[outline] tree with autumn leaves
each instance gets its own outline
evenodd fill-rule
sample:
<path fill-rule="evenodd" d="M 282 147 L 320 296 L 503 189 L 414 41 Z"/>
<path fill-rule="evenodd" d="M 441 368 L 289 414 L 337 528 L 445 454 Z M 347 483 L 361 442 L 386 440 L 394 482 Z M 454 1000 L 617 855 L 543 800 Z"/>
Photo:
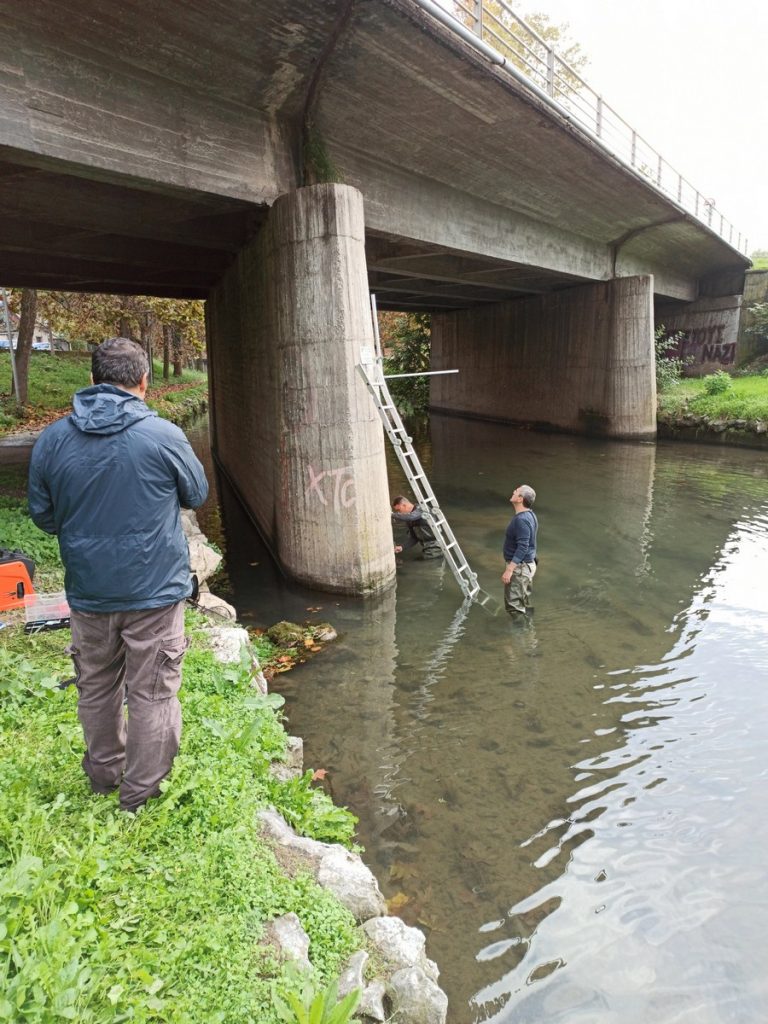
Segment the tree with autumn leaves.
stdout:
<path fill-rule="evenodd" d="M 36 323 L 43 323 L 51 334 L 66 337 L 74 346 L 101 343 L 105 338 L 118 335 L 131 338 L 140 343 L 151 357 L 163 359 L 163 377 L 181 376 L 184 361 L 202 356 L 205 350 L 204 306 L 202 300 L 186 300 L 150 297 L 44 291 L 33 289 L 8 289 L 10 312 L 19 316 L 19 331 L 16 351 L 17 403 L 24 406 L 28 398 L 28 367 Z M 11 392 L 16 393 L 12 380 Z"/>

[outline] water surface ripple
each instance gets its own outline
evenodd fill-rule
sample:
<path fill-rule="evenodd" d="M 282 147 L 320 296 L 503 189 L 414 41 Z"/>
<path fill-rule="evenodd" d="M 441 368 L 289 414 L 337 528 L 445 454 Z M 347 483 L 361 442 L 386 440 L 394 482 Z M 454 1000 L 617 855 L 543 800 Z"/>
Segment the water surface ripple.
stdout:
<path fill-rule="evenodd" d="M 501 542 L 513 486 L 526 481 L 538 490 L 541 562 L 534 589 L 534 628 L 526 630 L 476 608 L 464 615 L 453 581 L 442 565 L 405 559 L 399 567 L 397 592 L 365 605 L 303 591 L 280 581 L 232 501 L 222 494 L 224 537 L 234 598 L 244 616 L 262 625 L 283 617 L 306 619 L 313 605 L 341 631 L 338 643 L 309 665 L 282 677 L 291 728 L 306 738 L 307 764 L 328 769 L 333 796 L 359 814 L 366 857 L 399 914 L 424 929 L 450 999 L 451 1024 L 567 1022 L 571 1024 L 752 1024 L 768 1019 L 766 842 L 766 739 L 768 735 L 768 476 L 764 454 L 693 446 L 613 444 L 521 433 L 508 428 L 436 417 L 422 449 L 434 488 L 485 588 L 500 592 Z M 395 466 L 390 468 L 393 494 L 405 488 Z"/>

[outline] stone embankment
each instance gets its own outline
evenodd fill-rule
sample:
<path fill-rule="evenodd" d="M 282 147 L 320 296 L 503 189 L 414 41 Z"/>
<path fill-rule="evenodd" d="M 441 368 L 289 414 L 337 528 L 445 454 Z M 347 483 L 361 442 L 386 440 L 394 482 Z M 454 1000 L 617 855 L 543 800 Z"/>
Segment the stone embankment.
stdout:
<path fill-rule="evenodd" d="M 351 956 L 339 979 L 339 997 L 359 988 L 362 994 L 354 1019 L 369 1022 L 407 1024 L 446 1024 L 448 998 L 438 985 L 438 966 L 426 957 L 424 934 L 396 917 L 390 917 L 376 878 L 358 855 L 337 844 L 321 842 L 298 835 L 272 807 L 259 813 L 261 829 L 286 873 L 308 872 L 349 910 L 361 928 L 363 948 Z M 236 609 L 211 593 L 206 584 L 220 564 L 221 556 L 208 545 L 193 512 L 183 511 L 182 520 L 190 551 L 191 566 L 201 582 L 199 606 L 214 622 L 206 637 L 218 661 L 239 663 L 242 647 L 249 644 L 248 632 L 236 623 Z M 310 941 L 296 914 L 287 914 L 271 921 L 263 939 L 284 958 L 294 961 L 302 970 L 312 970 Z M 283 780 L 303 774 L 303 745 L 300 738 L 288 737 L 286 760 L 272 764 L 272 774 Z M 266 695 L 267 682 L 254 657 L 253 686 Z"/>
<path fill-rule="evenodd" d="M 659 415 L 657 423 L 658 437 L 671 440 L 744 447 L 768 451 L 768 422 L 761 420 L 734 419 L 726 420 L 714 420 L 709 417 L 686 413 L 676 417 L 663 414 Z"/>

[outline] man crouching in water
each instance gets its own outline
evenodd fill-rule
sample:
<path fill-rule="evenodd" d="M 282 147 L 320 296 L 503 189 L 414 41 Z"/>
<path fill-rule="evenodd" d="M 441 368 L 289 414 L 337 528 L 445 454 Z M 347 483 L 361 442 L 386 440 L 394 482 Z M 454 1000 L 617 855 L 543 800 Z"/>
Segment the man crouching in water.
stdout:
<path fill-rule="evenodd" d="M 77 676 L 78 712 L 87 745 L 82 765 L 94 793 L 106 794 L 119 787 L 120 808 L 131 813 L 160 792 L 160 783 L 170 771 L 181 738 L 181 709 L 177 696 L 186 644 L 184 633 L 184 604 L 193 591 L 188 548 L 180 520 L 180 508 L 198 508 L 209 491 L 203 470 L 183 432 L 145 405 L 149 365 L 143 348 L 127 338 L 114 338 L 102 343 L 92 354 L 92 385 L 74 394 L 72 414 L 48 426 L 35 444 L 30 464 L 28 497 L 31 517 L 38 527 L 57 536 L 65 569 L 65 588 L 71 611 L 71 652 Z M 127 694 L 127 723 L 122 702 Z"/>
<path fill-rule="evenodd" d="M 533 578 L 537 567 L 536 563 L 538 520 L 532 509 L 536 496 L 535 490 L 527 485 L 519 485 L 509 500 L 513 506 L 515 513 L 506 530 L 503 551 L 506 566 L 501 578 L 505 585 L 504 598 L 506 611 L 513 616 L 527 616 Z"/>
<path fill-rule="evenodd" d="M 419 544 L 422 548 L 424 558 L 436 558 L 442 556 L 442 551 L 430 526 L 424 518 L 420 507 L 410 502 L 403 496 L 396 496 L 392 502 L 392 518 L 397 522 L 402 522 L 406 524 L 409 536 L 404 544 L 395 546 L 394 553 L 398 554 Z"/>

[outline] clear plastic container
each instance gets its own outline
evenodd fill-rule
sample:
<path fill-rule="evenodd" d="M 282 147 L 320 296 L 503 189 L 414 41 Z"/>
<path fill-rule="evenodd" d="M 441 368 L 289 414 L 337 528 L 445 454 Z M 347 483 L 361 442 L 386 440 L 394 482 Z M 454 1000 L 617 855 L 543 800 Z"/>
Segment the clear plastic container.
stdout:
<path fill-rule="evenodd" d="M 25 633 L 33 633 L 55 629 L 68 627 L 70 623 L 70 609 L 64 591 L 50 594 L 36 593 L 27 597 L 25 601 Z"/>

